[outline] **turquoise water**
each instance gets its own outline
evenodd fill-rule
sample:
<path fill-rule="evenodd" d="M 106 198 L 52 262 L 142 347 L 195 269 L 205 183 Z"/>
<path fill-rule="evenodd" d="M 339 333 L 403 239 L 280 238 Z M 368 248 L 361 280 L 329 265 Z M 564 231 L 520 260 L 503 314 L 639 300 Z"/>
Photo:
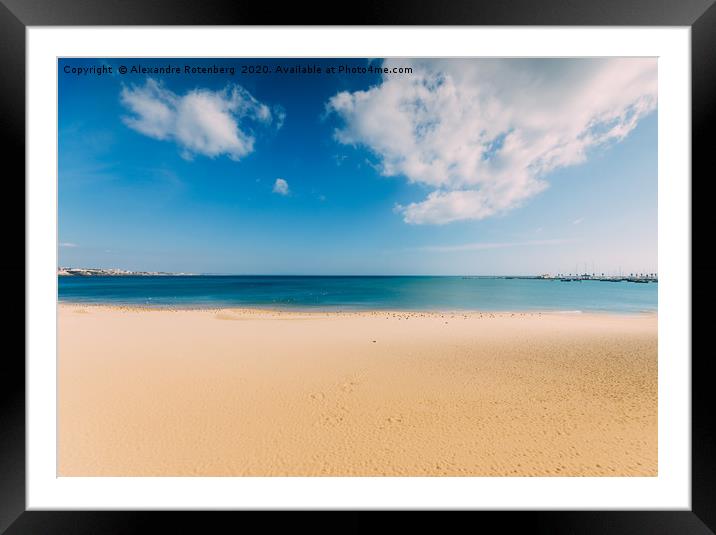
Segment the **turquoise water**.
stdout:
<path fill-rule="evenodd" d="M 92 277 L 62 276 L 58 278 L 59 300 L 63 302 L 188 307 L 242 307 L 347 310 L 387 309 L 396 310 L 490 310 L 599 311 L 628 313 L 657 311 L 657 283 L 644 284 L 627 282 L 573 281 L 488 277 L 467 278 L 459 277 L 397 277 L 249 276 L 148 276 Z"/>

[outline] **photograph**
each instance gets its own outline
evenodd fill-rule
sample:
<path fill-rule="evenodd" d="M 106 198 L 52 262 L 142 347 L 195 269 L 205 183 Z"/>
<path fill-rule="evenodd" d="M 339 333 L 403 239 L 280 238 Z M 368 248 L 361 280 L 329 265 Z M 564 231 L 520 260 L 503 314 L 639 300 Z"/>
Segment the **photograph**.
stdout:
<path fill-rule="evenodd" d="M 72 57 L 57 57 L 57 477 L 659 477 L 658 57 Z"/>

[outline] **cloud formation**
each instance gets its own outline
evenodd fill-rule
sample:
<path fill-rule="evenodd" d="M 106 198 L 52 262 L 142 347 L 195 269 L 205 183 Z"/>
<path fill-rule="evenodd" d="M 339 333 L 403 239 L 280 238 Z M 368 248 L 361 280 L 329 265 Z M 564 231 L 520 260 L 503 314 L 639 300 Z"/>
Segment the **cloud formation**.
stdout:
<path fill-rule="evenodd" d="M 67 248 L 75 248 L 79 246 L 75 243 L 69 242 L 60 242 L 59 245 L 60 247 Z"/>
<path fill-rule="evenodd" d="M 254 151 L 255 137 L 250 125 L 267 126 L 272 124 L 280 128 L 286 114 L 279 108 L 272 109 L 260 102 L 241 86 L 231 85 L 219 91 L 204 89 L 194 89 L 181 96 L 165 88 L 162 83 L 149 78 L 143 86 L 123 86 L 120 96 L 121 104 L 132 113 L 123 117 L 123 122 L 129 127 L 151 138 L 175 142 L 181 149 L 182 158 L 190 159 L 197 155 L 212 157 L 224 155 L 237 161 Z"/>
<path fill-rule="evenodd" d="M 290 192 L 289 187 L 287 181 L 281 178 L 277 178 L 274 183 L 273 188 L 273 192 L 283 196 L 287 196 Z"/>
<path fill-rule="evenodd" d="M 640 120 L 657 107 L 657 61 L 651 57 L 650 58 L 583 59 L 385 60 L 385 67 L 412 66 L 413 75 L 384 75 L 381 84 L 362 91 L 336 93 L 327 103 L 327 111 L 337 115 L 343 123 L 334 133 L 341 144 L 367 147 L 377 158 L 377 168 L 383 176 L 403 176 L 432 190 L 424 200 L 397 207 L 406 222 L 414 224 L 441 224 L 463 220 L 479 220 L 514 209 L 547 187 L 546 176 L 555 169 L 585 162 L 591 149 L 624 139 Z"/>

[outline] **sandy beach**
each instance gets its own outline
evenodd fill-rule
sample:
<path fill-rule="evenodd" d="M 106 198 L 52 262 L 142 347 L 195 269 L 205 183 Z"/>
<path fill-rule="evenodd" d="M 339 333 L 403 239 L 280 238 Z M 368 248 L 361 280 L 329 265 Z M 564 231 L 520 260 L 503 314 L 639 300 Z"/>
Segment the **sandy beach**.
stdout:
<path fill-rule="evenodd" d="M 58 398 L 59 476 L 657 476 L 657 315 L 525 313 L 288 312 L 232 309 L 212 310 L 147 309 L 63 304 L 59 306 Z"/>

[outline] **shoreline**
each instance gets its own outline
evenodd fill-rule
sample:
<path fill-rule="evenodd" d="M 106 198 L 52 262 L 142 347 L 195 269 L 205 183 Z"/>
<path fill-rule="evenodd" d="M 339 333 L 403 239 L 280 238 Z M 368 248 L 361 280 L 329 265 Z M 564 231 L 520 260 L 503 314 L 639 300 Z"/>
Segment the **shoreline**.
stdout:
<path fill-rule="evenodd" d="M 617 310 L 595 310 L 519 309 L 510 310 L 482 309 L 423 309 L 367 308 L 363 309 L 343 308 L 329 308 L 313 307 L 309 308 L 291 307 L 242 306 L 213 306 L 205 304 L 190 305 L 136 304 L 129 303 L 85 302 L 67 301 L 57 300 L 57 307 L 90 307 L 99 309 L 104 308 L 112 310 L 131 311 L 160 311 L 181 312 L 200 311 L 219 312 L 223 311 L 255 313 L 310 314 L 324 315 L 330 314 L 408 314 L 439 315 L 443 314 L 468 315 L 507 315 L 511 314 L 532 315 L 569 315 L 573 314 L 583 316 L 595 315 L 634 316 L 658 316 L 658 310 L 621 311 Z"/>

